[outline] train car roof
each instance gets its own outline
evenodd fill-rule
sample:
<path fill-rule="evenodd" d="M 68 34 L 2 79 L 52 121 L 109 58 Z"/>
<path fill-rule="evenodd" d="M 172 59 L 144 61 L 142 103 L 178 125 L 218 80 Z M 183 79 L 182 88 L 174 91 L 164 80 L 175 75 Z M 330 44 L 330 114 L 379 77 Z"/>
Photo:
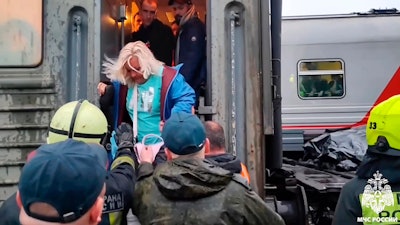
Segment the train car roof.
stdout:
<path fill-rule="evenodd" d="M 323 44 L 348 43 L 377 42 L 381 42 L 400 41 L 400 30 L 396 28 L 400 26 L 400 20 L 398 17 L 400 12 L 394 9 L 386 12 L 379 11 L 379 13 L 375 11 L 371 11 L 367 13 L 358 13 L 344 14 L 328 15 L 285 17 L 282 21 L 282 45 L 300 45 L 304 44 L 308 45 Z"/>
<path fill-rule="evenodd" d="M 308 15 L 288 16 L 283 16 L 282 19 L 285 20 L 289 20 L 310 19 L 325 19 L 339 18 L 360 17 L 372 17 L 393 16 L 398 16 L 400 15 L 400 11 L 395 8 L 390 8 L 392 9 L 371 9 L 370 11 L 366 12 L 355 12 L 344 14 L 334 14 L 314 15 Z"/>

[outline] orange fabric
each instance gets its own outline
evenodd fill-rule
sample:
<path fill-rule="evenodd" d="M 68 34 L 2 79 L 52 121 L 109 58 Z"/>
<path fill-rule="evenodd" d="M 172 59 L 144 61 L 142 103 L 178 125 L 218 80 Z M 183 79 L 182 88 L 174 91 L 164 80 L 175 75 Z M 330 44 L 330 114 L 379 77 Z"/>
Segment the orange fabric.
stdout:
<path fill-rule="evenodd" d="M 250 185 L 250 176 L 247 168 L 242 162 L 241 164 L 241 173 L 240 173 L 242 177 L 244 177 L 248 182 Z"/>

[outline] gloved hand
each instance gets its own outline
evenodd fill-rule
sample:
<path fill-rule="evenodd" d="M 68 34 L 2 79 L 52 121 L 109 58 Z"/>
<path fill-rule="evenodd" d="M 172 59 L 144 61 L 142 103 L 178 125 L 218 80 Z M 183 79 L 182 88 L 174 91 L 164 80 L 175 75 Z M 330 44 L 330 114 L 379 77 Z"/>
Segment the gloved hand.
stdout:
<path fill-rule="evenodd" d="M 115 132 L 116 132 L 115 140 L 118 147 L 118 150 L 129 148 L 132 151 L 134 147 L 134 144 L 133 129 L 131 125 L 127 123 L 123 122 L 118 127 Z"/>

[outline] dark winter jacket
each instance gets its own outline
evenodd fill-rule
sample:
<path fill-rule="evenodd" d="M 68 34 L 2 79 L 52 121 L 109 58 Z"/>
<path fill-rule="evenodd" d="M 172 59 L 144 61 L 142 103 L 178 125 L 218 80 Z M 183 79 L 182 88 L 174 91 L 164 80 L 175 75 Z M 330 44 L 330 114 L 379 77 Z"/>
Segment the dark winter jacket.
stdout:
<path fill-rule="evenodd" d="M 164 24 L 156 18 L 149 26 L 145 27 L 142 25 L 137 32 L 133 32 L 130 40 L 132 42 L 137 41 L 141 41 L 145 43 L 149 48 L 152 52 L 154 54 L 155 58 L 165 63 L 166 65 L 171 66 L 172 62 L 173 52 L 175 48 L 175 38 L 170 27 Z"/>
<path fill-rule="evenodd" d="M 179 159 L 180 158 L 158 165 L 154 171 L 152 165 L 148 163 L 139 165 L 138 178 L 135 189 L 133 211 L 138 218 L 142 225 L 146 225 L 150 224 L 155 225 L 189 225 L 228 224 L 280 225 L 284 223 L 280 216 L 270 209 L 255 192 L 251 191 L 241 177 L 234 175 L 230 172 L 219 167 L 206 160 L 196 159 Z"/>
<path fill-rule="evenodd" d="M 0 225 L 20 225 L 19 220 L 19 214 L 20 210 L 17 204 L 16 199 L 16 193 L 15 193 L 9 197 L 6 201 L 4 201 L 0 209 Z"/>
<path fill-rule="evenodd" d="M 222 168 L 227 170 L 233 173 L 241 173 L 242 168 L 241 167 L 241 161 L 235 156 L 231 154 L 227 153 L 219 155 L 214 155 L 206 156 L 206 159 L 210 161 L 212 163 L 221 167 Z"/>
<path fill-rule="evenodd" d="M 357 221 L 357 217 L 371 217 L 371 215 L 368 215 L 362 210 L 360 198 L 360 194 L 363 194 L 368 183 L 368 179 L 374 179 L 374 174 L 378 171 L 382 175 L 381 179 L 386 178 L 393 194 L 397 196 L 394 200 L 394 205 L 391 206 L 392 210 L 387 207 L 384 208 L 380 215 L 372 215 L 372 217 L 384 217 L 385 215 L 389 215 L 390 217 L 397 216 L 399 223 L 383 223 L 386 224 L 400 224 L 400 167 L 400 157 L 388 156 L 380 154 L 368 153 L 368 151 L 357 171 L 357 177 L 348 182 L 342 189 L 336 208 L 333 221 L 333 225 L 350 225 L 363 224 L 363 223 Z M 379 224 L 380 223 L 372 222 L 370 223 L 365 222 L 364 224 Z M 372 210 L 364 206 L 365 209 L 372 213 Z M 370 184 L 372 188 L 375 186 Z M 385 185 L 381 185 L 382 189 Z"/>
<path fill-rule="evenodd" d="M 133 153 L 129 150 L 126 149 L 118 152 L 116 157 L 111 166 L 110 171 L 107 177 L 106 182 L 106 191 L 105 195 L 102 219 L 99 225 L 127 225 L 127 214 L 131 207 L 133 199 L 133 191 L 135 186 L 136 178 L 135 169 L 135 164 L 133 158 Z"/>
<path fill-rule="evenodd" d="M 118 154 L 112 165 L 106 180 L 106 189 L 104 205 L 102 219 L 99 225 L 126 225 L 127 223 L 126 216 L 132 204 L 134 186 L 136 178 L 133 164 L 132 153 L 128 150 L 121 150 Z M 19 214 L 20 210 L 16 201 L 16 194 L 14 194 L 5 201 L 0 209 L 0 225 L 20 225 L 19 220 Z M 109 223 L 111 219 L 113 222 Z"/>
<path fill-rule="evenodd" d="M 179 53 L 177 56 L 177 64 L 183 63 L 183 67 L 180 71 L 183 75 L 187 83 L 189 83 L 195 91 L 197 96 L 199 96 L 200 86 L 206 82 L 206 35 L 205 24 L 197 17 L 192 17 L 186 22 L 181 26 L 178 38 L 179 44 L 178 48 Z"/>

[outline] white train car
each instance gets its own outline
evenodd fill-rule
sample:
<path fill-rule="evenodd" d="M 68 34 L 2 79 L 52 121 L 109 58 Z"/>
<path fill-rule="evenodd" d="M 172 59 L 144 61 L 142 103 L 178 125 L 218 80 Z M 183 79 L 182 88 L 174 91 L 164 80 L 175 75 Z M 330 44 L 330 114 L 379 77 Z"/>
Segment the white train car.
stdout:
<path fill-rule="evenodd" d="M 368 118 L 369 112 L 373 106 L 393 95 L 400 94 L 400 29 L 400 14 L 397 10 L 372 10 L 367 13 L 356 13 L 339 15 L 284 17 L 282 21 L 282 110 L 283 140 L 285 150 L 302 150 L 301 146 L 305 139 L 321 133 L 328 129 L 338 129 L 365 124 Z"/>

